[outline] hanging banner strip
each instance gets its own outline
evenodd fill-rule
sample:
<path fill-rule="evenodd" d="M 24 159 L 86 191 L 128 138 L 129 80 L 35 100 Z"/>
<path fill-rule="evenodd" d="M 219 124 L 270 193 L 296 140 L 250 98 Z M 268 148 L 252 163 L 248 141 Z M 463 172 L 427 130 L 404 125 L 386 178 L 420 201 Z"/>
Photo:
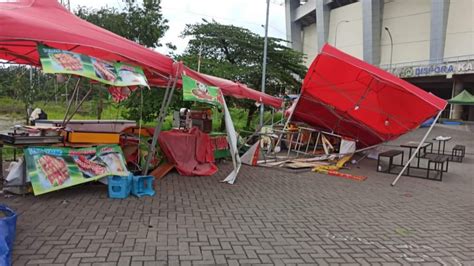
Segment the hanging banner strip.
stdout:
<path fill-rule="evenodd" d="M 37 48 L 39 53 L 43 71 L 45 73 L 51 73 L 56 74 L 58 73 L 78 75 L 110 85 L 115 86 L 134 86 L 139 85 L 148 87 L 148 83 L 143 70 L 139 67 L 123 63 L 107 61 L 85 55 L 63 50 L 51 48 L 39 44 Z"/>
<path fill-rule="evenodd" d="M 222 106 L 224 99 L 221 90 L 217 87 L 209 86 L 199 82 L 183 74 L 182 76 L 183 86 L 183 101 L 194 101 L 206 103 L 218 106 Z"/>
<path fill-rule="evenodd" d="M 232 171 L 222 182 L 226 182 L 230 184 L 234 184 L 241 166 L 241 159 L 238 152 L 237 145 L 237 136 L 232 119 L 221 90 L 217 87 L 209 86 L 199 82 L 185 75 L 182 75 L 183 87 L 183 100 L 188 101 L 196 101 L 215 105 L 219 107 L 223 108 L 227 137 L 228 142 L 234 168 Z"/>

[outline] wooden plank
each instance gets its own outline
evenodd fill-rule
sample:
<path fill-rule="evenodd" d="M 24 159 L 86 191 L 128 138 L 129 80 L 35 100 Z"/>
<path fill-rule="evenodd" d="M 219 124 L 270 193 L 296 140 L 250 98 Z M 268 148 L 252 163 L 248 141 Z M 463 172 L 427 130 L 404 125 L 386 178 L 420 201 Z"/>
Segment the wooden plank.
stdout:
<path fill-rule="evenodd" d="M 164 162 L 156 168 L 150 173 L 150 175 L 155 177 L 155 179 L 161 179 L 173 169 L 174 169 L 174 165 L 168 162 Z"/>
<path fill-rule="evenodd" d="M 315 162 L 311 163 L 305 162 L 290 162 L 282 166 L 289 168 L 295 169 L 308 168 L 313 168 L 319 165 L 328 165 L 328 163 L 322 162 Z"/>

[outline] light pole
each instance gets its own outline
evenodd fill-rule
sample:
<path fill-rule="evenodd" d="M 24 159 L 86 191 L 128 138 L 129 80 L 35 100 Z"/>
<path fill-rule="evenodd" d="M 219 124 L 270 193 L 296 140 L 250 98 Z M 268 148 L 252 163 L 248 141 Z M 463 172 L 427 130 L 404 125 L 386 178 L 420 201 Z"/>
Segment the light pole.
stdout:
<path fill-rule="evenodd" d="M 337 37 L 338 29 L 341 23 L 347 23 L 350 21 L 346 20 L 341 20 L 343 21 L 339 21 L 336 26 L 335 34 L 334 47 L 337 47 Z"/>
<path fill-rule="evenodd" d="M 262 93 L 265 93 L 265 87 L 266 73 L 267 53 L 268 33 L 268 26 L 269 14 L 270 0 L 267 0 L 266 13 L 265 33 L 264 42 L 263 60 L 262 67 L 262 74 L 261 89 Z M 259 122 L 260 128 L 263 127 L 264 111 L 264 105 L 262 101 L 260 104 L 260 120 Z"/>
<path fill-rule="evenodd" d="M 198 57 L 198 63 L 197 70 L 200 74 L 201 57 L 202 55 L 202 40 L 200 43 Z"/>
<path fill-rule="evenodd" d="M 390 57 L 389 72 L 391 72 L 392 66 L 393 49 L 393 41 L 391 33 L 388 27 L 385 27 L 385 29 L 387 32 L 389 36 L 391 44 L 390 53 Z"/>

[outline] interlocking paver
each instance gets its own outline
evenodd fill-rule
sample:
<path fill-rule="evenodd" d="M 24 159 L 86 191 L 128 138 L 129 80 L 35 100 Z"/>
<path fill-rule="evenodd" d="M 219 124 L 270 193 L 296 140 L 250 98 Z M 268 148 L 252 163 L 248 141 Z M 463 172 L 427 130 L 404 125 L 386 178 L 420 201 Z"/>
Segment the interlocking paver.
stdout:
<path fill-rule="evenodd" d="M 376 173 L 374 160 L 362 160 L 360 168 L 352 167 L 352 173 L 369 176 L 365 182 L 359 182 L 307 172 L 297 174 L 271 169 L 243 166 L 236 185 L 219 183 L 231 169 L 230 163 L 219 164 L 221 171 L 213 177 L 183 177 L 173 173 L 156 183 L 157 196 L 150 198 L 115 200 L 107 198 L 105 185 L 88 184 L 38 197 L 29 196 L 23 197 L 14 196 L 1 200 L 19 213 L 13 265 L 39 264 L 96 265 L 216 265 L 264 264 L 281 265 L 288 264 L 327 265 L 336 263 L 343 265 L 474 265 L 474 197 L 473 188 L 474 142 L 471 125 L 468 137 L 463 130 L 452 138 L 464 141 L 470 153 L 462 164 L 452 163 L 442 183 L 403 177 L 395 188 L 389 185 L 394 176 Z M 400 141 L 419 139 L 425 128 L 403 137 Z M 434 135 L 448 135 L 441 128 L 434 128 Z"/>

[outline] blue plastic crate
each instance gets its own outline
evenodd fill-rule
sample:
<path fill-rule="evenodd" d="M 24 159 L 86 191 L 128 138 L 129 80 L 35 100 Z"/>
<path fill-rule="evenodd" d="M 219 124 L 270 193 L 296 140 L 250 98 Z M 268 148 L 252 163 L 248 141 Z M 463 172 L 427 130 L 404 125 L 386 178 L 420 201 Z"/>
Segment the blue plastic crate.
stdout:
<path fill-rule="evenodd" d="M 108 190 L 109 198 L 123 199 L 128 197 L 130 195 L 132 183 L 132 177 L 130 176 L 109 176 L 108 179 Z"/>
<path fill-rule="evenodd" d="M 147 196 L 153 196 L 155 195 L 155 191 L 153 185 L 154 176 L 133 176 L 132 181 L 132 194 L 138 197 Z"/>

